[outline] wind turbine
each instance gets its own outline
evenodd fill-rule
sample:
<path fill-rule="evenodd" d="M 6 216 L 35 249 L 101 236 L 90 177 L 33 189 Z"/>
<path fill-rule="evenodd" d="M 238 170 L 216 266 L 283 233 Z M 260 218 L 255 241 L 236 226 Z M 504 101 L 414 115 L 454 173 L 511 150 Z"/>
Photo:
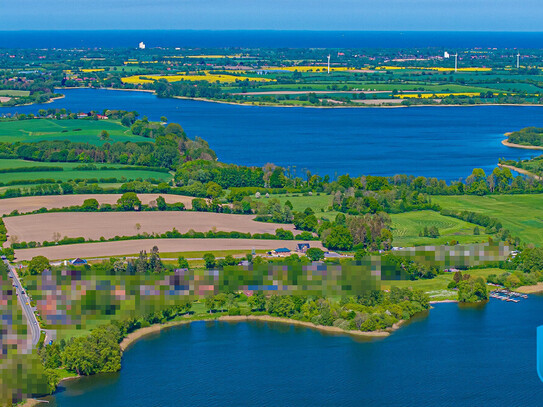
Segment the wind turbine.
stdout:
<path fill-rule="evenodd" d="M 331 55 L 329 54 L 327 58 L 328 58 L 328 62 L 327 66 L 328 74 L 330 74 L 330 61 Z"/>
<path fill-rule="evenodd" d="M 521 68 L 520 67 L 520 52 L 518 52 L 517 57 L 517 69 Z"/>

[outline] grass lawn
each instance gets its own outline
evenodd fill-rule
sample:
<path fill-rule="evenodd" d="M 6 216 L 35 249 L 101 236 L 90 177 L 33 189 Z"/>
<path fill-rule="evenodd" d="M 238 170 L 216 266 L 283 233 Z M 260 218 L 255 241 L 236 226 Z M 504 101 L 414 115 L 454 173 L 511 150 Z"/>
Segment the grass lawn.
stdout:
<path fill-rule="evenodd" d="M 477 236 L 472 233 L 476 225 L 456 219 L 451 217 L 443 216 L 436 212 L 432 211 L 418 211 L 391 215 L 392 223 L 393 242 L 394 246 L 442 245 L 454 239 L 461 244 L 483 242 L 488 240 L 488 235 L 484 234 L 484 228 L 479 227 L 481 234 Z M 419 233 L 426 227 L 432 226 L 437 227 L 440 234 L 439 238 L 419 237 Z"/>
<path fill-rule="evenodd" d="M 432 197 L 432 201 L 445 208 L 459 210 L 467 210 L 482 213 L 500 220 L 504 227 L 510 230 L 514 236 L 518 236 L 524 243 L 532 243 L 539 246 L 543 244 L 543 195 L 539 194 L 531 195 L 507 195 L 477 196 L 450 196 Z"/>
<path fill-rule="evenodd" d="M 121 125 L 119 121 L 109 120 L 97 120 L 75 119 L 62 120 L 46 119 L 32 119 L 34 120 L 10 121 L 0 121 L 0 142 L 33 142 L 45 140 L 69 140 L 73 142 L 83 142 L 98 145 L 102 144 L 106 141 L 100 140 L 99 134 L 102 130 L 106 130 L 110 136 L 108 142 L 113 143 L 118 141 L 147 142 L 152 142 L 152 139 L 134 135 L 130 131 L 129 129 Z"/>
<path fill-rule="evenodd" d="M 5 173 L 1 174 L 1 182 L 7 182 L 23 180 L 51 179 L 65 181 L 73 179 L 86 179 L 115 178 L 119 179 L 124 177 L 128 180 L 140 178 L 145 179 L 150 178 L 165 181 L 169 181 L 172 174 L 147 170 L 131 170 L 121 169 L 125 166 L 114 164 L 107 164 L 107 167 L 115 167 L 119 170 L 74 170 L 75 167 L 83 165 L 80 163 L 60 163 L 38 162 L 15 159 L 0 159 L 0 169 L 4 168 L 8 169 L 30 167 L 62 167 L 64 171 L 51 171 L 19 172 Z M 103 166 L 99 164 L 95 164 L 99 168 Z"/>
<path fill-rule="evenodd" d="M 15 97 L 26 97 L 30 95 L 30 91 L 16 90 L 0 90 L 0 96 Z"/>
<path fill-rule="evenodd" d="M 447 274 L 442 274 L 432 279 L 409 280 L 395 281 L 384 281 L 380 284 L 382 289 L 390 289 L 391 287 L 410 288 L 408 287 L 421 289 L 429 295 L 431 301 L 448 300 L 457 300 L 457 291 L 447 289 L 448 284 L 453 280 L 453 273 L 445 273 Z M 480 276 L 486 279 L 489 274 L 502 274 L 504 270 L 492 268 L 488 268 L 486 269 L 478 269 L 462 271 L 463 274 L 469 274 L 472 276 Z"/>
<path fill-rule="evenodd" d="M 321 193 L 320 195 L 314 194 L 311 196 L 304 196 L 301 194 L 276 194 L 270 195 L 270 199 L 276 197 L 283 206 L 287 200 L 291 202 L 293 206 L 293 211 L 304 211 L 308 206 L 314 211 L 317 218 L 325 217 L 333 221 L 338 212 L 336 211 L 329 211 L 332 201 L 332 196 Z"/>

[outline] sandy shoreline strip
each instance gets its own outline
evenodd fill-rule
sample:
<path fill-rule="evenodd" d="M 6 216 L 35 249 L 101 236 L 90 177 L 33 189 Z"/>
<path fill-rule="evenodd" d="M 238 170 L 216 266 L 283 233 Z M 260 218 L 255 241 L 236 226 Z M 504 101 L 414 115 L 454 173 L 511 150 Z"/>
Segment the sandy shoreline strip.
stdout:
<path fill-rule="evenodd" d="M 507 168 L 514 171 L 534 178 L 534 179 L 541 180 L 541 177 L 531 172 L 524 169 L 519 168 L 514 166 L 502 164 L 498 164 L 498 167 L 503 168 Z"/>
<path fill-rule="evenodd" d="M 530 294 L 543 292 L 543 282 L 538 282 L 537 284 L 528 286 L 523 286 L 519 287 L 514 291 L 526 294 Z"/>
<path fill-rule="evenodd" d="M 458 300 L 436 300 L 434 301 L 429 301 L 429 304 L 433 304 L 446 303 L 458 303 Z"/>
<path fill-rule="evenodd" d="M 530 146 L 517 144 L 511 143 L 507 140 L 509 139 L 503 139 L 501 143 L 505 146 L 513 148 L 525 149 L 534 150 L 543 150 L 543 146 Z M 507 132 L 506 135 L 508 134 Z"/>
<path fill-rule="evenodd" d="M 224 315 L 219 317 L 210 319 L 178 321 L 171 322 L 164 324 L 156 324 L 143 328 L 137 330 L 127 335 L 120 344 L 121 350 L 124 351 L 132 344 L 143 337 L 153 333 L 159 332 L 163 329 L 192 323 L 198 321 L 212 321 L 235 322 L 258 321 L 280 323 L 305 327 L 325 332 L 367 337 L 386 337 L 390 335 L 390 331 L 397 330 L 405 322 L 402 320 L 395 324 L 392 328 L 387 331 L 375 331 L 371 332 L 355 331 L 347 331 L 337 327 L 329 326 L 316 325 L 310 322 L 300 321 L 287 318 L 276 317 L 265 315 L 231 316 Z"/>

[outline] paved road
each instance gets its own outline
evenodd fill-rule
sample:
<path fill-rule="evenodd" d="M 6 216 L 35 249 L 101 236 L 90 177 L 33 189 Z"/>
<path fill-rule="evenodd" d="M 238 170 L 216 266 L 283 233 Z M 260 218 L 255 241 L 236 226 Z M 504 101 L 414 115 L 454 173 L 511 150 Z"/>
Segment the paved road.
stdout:
<path fill-rule="evenodd" d="M 40 327 L 31 305 L 30 304 L 30 299 L 27 294 L 22 288 L 18 275 L 15 268 L 10 265 L 8 261 L 4 261 L 7 266 L 8 266 L 10 275 L 12 276 L 12 280 L 15 287 L 19 303 L 20 303 L 27 321 L 31 335 L 31 341 L 33 348 L 38 344 L 40 336 Z"/>

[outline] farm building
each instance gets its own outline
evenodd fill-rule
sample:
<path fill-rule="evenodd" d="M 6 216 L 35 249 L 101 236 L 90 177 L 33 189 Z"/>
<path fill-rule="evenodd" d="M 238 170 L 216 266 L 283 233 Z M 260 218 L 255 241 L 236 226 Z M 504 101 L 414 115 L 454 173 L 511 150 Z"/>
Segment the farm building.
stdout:
<path fill-rule="evenodd" d="M 73 265 L 83 265 L 87 264 L 87 261 L 85 259 L 77 258 L 69 262 Z"/>
<path fill-rule="evenodd" d="M 271 255 L 276 256 L 286 256 L 290 255 L 291 251 L 287 248 L 278 248 L 271 252 Z"/>

